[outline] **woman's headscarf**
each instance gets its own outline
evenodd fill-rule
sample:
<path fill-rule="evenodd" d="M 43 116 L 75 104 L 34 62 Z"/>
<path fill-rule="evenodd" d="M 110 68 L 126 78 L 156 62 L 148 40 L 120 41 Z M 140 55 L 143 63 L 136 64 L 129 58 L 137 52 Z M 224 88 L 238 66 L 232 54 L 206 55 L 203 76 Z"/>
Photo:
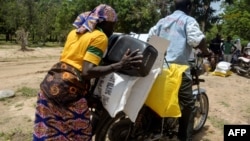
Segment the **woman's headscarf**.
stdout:
<path fill-rule="evenodd" d="M 73 24 L 77 29 L 77 33 L 84 33 L 87 31 L 88 31 L 92 32 L 95 28 L 97 24 L 102 22 L 105 21 L 112 22 L 116 22 L 117 20 L 117 15 L 115 11 L 111 6 L 105 4 L 101 4 L 94 9 L 95 10 L 85 12 L 80 14 L 76 19 Z"/>

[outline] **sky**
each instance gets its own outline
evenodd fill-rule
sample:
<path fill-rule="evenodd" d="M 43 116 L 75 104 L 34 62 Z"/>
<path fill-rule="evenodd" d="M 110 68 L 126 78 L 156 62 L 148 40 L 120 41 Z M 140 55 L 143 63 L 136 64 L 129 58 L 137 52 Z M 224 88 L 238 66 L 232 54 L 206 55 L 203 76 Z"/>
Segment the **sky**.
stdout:
<path fill-rule="evenodd" d="M 221 3 L 221 1 L 217 1 L 219 2 L 213 2 L 211 3 L 211 7 L 215 9 L 216 10 L 215 15 L 222 13 L 224 8 L 222 8 L 220 7 Z"/>

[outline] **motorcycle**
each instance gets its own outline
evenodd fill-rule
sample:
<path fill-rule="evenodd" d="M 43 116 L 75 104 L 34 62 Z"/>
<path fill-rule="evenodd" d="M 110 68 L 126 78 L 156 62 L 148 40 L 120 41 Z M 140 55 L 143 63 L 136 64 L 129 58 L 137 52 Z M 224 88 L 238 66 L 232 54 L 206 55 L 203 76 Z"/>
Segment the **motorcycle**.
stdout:
<path fill-rule="evenodd" d="M 140 111 L 141 115 L 145 116 L 145 120 L 141 123 L 144 128 L 137 130 L 136 122 L 132 122 L 124 112 L 119 112 L 113 119 L 102 105 L 98 97 L 92 98 L 93 102 L 88 103 L 95 103 L 90 105 L 90 109 L 92 117 L 92 122 L 95 141 L 104 141 L 108 140 L 113 141 L 129 141 L 133 140 L 138 141 L 144 141 L 165 140 L 168 138 L 173 138 L 177 134 L 178 124 L 178 118 L 169 118 L 171 117 L 163 118 L 161 117 L 144 104 Z M 209 102 L 207 94 L 205 89 L 200 88 L 200 82 L 205 82 L 205 80 L 198 77 L 204 72 L 202 69 L 203 61 L 203 57 L 196 57 L 196 59 L 190 60 L 190 64 L 192 77 L 193 81 L 193 86 L 197 86 L 193 90 L 193 97 L 195 101 L 195 106 L 196 110 L 194 128 L 194 133 L 198 133 L 203 127 L 207 119 L 209 108 Z"/>
<path fill-rule="evenodd" d="M 236 65 L 234 65 L 234 68 L 237 74 L 244 76 L 250 77 L 250 47 L 245 47 L 243 53 L 243 55 L 239 57 L 238 56 L 238 61 Z"/>

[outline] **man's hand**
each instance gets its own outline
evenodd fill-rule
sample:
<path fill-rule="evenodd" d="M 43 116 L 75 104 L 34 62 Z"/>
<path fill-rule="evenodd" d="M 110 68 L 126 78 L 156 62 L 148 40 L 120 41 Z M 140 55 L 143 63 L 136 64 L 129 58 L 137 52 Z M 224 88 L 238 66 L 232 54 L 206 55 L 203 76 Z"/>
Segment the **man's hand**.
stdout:
<path fill-rule="evenodd" d="M 207 55 L 207 56 L 211 55 L 211 53 L 206 46 L 206 40 L 207 39 L 203 38 L 198 46 L 197 46 L 201 51 L 203 55 Z"/>
<path fill-rule="evenodd" d="M 209 58 L 214 54 L 210 52 L 211 53 L 206 54 L 202 53 L 198 53 L 197 56 L 198 57 L 203 57 L 201 58 L 208 57 Z"/>

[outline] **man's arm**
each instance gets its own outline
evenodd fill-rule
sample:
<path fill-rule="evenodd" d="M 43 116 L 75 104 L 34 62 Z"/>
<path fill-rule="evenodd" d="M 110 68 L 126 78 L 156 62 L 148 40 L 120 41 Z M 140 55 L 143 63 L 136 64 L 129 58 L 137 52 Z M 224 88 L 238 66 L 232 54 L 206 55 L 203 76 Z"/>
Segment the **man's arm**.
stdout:
<path fill-rule="evenodd" d="M 210 53 L 207 48 L 206 43 L 206 39 L 204 38 L 200 41 L 199 45 L 195 48 L 199 48 L 202 52 L 204 55 L 210 55 Z"/>
<path fill-rule="evenodd" d="M 232 45 L 233 49 L 232 50 L 232 54 L 235 53 L 238 48 L 233 44 Z"/>
<path fill-rule="evenodd" d="M 194 48 L 197 49 L 197 48 L 201 50 L 202 52 L 202 54 L 206 55 L 210 55 L 210 51 L 209 53 L 207 46 L 206 45 L 206 40 L 205 36 L 202 31 L 201 31 L 198 23 L 194 20 L 193 20 L 189 22 L 186 27 L 187 39 L 187 43 Z"/>

